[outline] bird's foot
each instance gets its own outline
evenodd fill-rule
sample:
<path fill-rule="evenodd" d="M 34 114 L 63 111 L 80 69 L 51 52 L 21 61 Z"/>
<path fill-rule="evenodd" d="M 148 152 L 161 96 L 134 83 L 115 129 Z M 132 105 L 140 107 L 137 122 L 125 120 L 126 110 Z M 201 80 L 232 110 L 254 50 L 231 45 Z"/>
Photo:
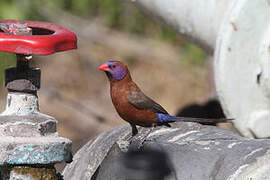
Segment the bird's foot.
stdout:
<path fill-rule="evenodd" d="M 153 131 L 154 127 L 149 127 L 151 128 L 142 128 L 140 132 L 133 136 L 128 137 L 124 137 L 124 138 L 118 140 L 117 143 L 122 152 L 126 152 L 132 150 L 138 150 L 142 148 L 144 143 L 146 140 L 149 134 Z"/>
<path fill-rule="evenodd" d="M 119 140 L 116 142 L 118 146 L 122 152 L 127 152 L 129 148 L 130 142 L 126 140 Z"/>
<path fill-rule="evenodd" d="M 145 141 L 146 137 L 142 137 L 141 134 L 138 133 L 138 134 L 134 136 L 130 136 L 129 138 L 121 139 L 117 141 L 118 146 L 121 150 L 122 152 L 126 152 L 132 150 L 136 150 L 140 149 L 143 145 L 144 141 Z"/>
<path fill-rule="evenodd" d="M 149 134 L 153 131 L 154 127 L 150 127 L 152 128 L 144 128 L 141 130 L 142 131 L 138 133 L 134 136 L 132 138 L 130 142 L 130 144 L 128 150 L 137 150 L 142 148 L 144 143 L 146 140 Z"/>
<path fill-rule="evenodd" d="M 142 148 L 143 146 L 144 141 L 145 143 L 145 139 L 135 138 L 133 138 L 130 142 L 128 149 L 128 151 L 134 150 L 138 150 Z"/>

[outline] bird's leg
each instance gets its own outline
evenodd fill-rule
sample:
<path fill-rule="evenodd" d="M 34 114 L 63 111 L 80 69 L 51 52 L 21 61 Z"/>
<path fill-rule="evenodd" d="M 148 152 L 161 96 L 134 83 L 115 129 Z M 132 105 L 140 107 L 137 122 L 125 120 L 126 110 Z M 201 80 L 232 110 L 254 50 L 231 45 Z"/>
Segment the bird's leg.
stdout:
<path fill-rule="evenodd" d="M 127 140 L 127 141 L 131 141 L 133 137 L 137 135 L 138 134 L 138 130 L 135 124 L 131 124 L 130 122 L 130 125 L 132 129 L 132 136 L 130 136 Z"/>
<path fill-rule="evenodd" d="M 137 133 L 138 135 L 138 131 L 136 125 L 132 124 L 130 124 L 132 128 L 132 137 L 136 135 Z"/>
<path fill-rule="evenodd" d="M 133 137 L 137 135 L 138 133 L 138 132 L 137 128 L 135 124 L 131 124 L 130 122 L 130 125 L 132 129 L 132 135 L 131 136 L 127 136 L 125 139 L 125 141 L 131 141 Z"/>

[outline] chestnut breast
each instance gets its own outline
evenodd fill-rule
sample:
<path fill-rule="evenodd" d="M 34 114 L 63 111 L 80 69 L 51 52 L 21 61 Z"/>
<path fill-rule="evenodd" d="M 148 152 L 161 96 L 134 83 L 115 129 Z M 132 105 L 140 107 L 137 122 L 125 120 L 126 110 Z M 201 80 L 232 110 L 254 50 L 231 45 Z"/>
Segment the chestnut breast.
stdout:
<path fill-rule="evenodd" d="M 118 112 L 119 116 L 129 123 L 147 127 L 151 126 L 157 122 L 157 118 L 156 114 L 149 110 L 141 109 L 137 109 L 136 107 L 129 103 L 128 99 L 129 93 L 137 88 L 138 88 L 136 84 L 135 83 L 131 81 L 127 82 L 123 80 L 117 82 L 111 83 L 111 90 L 110 88 L 111 97 L 113 104 Z"/>

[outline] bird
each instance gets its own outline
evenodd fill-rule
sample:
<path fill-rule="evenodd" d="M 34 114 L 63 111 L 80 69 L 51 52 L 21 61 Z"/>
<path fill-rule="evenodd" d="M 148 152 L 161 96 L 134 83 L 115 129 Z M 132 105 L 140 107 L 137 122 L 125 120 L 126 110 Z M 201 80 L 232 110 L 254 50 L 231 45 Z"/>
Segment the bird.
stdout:
<path fill-rule="evenodd" d="M 110 93 L 112 102 L 117 112 L 121 118 L 129 123 L 132 129 L 132 136 L 135 136 L 138 132 L 136 125 L 144 127 L 153 127 L 163 125 L 170 127 L 170 123 L 178 121 L 185 122 L 204 122 L 202 123 L 211 122 L 226 122 L 230 120 L 225 118 L 219 119 L 210 119 L 182 117 L 178 117 L 171 115 L 159 104 L 149 97 L 145 95 L 135 82 L 132 79 L 131 75 L 127 66 L 123 62 L 114 60 L 111 60 L 99 66 L 99 70 L 104 71 L 109 80 L 110 84 Z"/>

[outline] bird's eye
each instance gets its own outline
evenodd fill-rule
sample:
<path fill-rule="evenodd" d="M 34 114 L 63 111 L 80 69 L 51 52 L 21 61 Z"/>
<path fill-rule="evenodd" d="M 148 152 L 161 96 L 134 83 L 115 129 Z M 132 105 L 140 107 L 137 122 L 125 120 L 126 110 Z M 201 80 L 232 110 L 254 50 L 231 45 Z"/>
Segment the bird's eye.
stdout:
<path fill-rule="evenodd" d="M 115 68 L 116 68 L 116 65 L 113 65 L 110 67 Z"/>

